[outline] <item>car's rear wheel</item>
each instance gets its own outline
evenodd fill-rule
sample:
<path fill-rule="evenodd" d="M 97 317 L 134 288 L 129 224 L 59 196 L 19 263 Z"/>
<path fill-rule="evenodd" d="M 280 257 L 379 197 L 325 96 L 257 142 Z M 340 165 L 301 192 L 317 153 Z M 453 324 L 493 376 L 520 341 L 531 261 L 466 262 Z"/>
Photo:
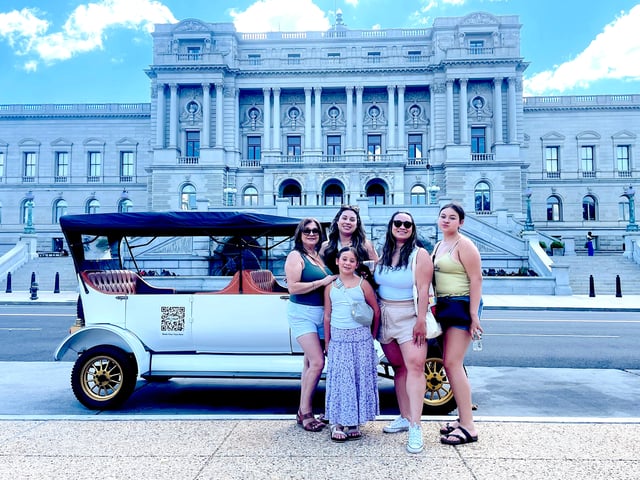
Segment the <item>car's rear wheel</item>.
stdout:
<path fill-rule="evenodd" d="M 121 405 L 131 394 L 135 388 L 137 377 L 136 363 L 131 355 L 116 347 L 108 346 L 95 346 L 82 353 L 74 365 L 71 374 L 71 385 L 76 398 L 86 407 L 92 409 L 109 409 Z"/>
<path fill-rule="evenodd" d="M 457 405 L 447 376 L 443 364 L 442 358 L 436 357 L 428 357 L 425 361 L 425 368 L 424 372 L 426 380 L 426 391 L 424 399 L 424 403 L 423 412 L 428 415 L 444 415 L 448 414 L 457 408 Z"/>

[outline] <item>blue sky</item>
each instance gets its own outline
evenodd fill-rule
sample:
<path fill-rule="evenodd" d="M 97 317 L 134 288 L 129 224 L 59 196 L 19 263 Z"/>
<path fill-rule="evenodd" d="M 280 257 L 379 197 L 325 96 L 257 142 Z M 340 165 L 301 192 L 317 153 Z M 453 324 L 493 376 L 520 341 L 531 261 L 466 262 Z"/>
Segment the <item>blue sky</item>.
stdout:
<path fill-rule="evenodd" d="M 149 102 L 149 80 L 143 71 L 151 63 L 152 47 L 151 32 L 155 23 L 171 23 L 188 18 L 197 18 L 207 22 L 233 22 L 239 32 L 326 30 L 333 23 L 336 8 L 342 10 L 344 21 L 351 29 L 430 27 L 435 17 L 462 16 L 475 11 L 484 11 L 497 15 L 519 15 L 521 25 L 521 54 L 530 64 L 525 73 L 525 95 L 640 94 L 640 2 L 624 0 L 381 0 L 95 0 L 0 0 L 0 61 L 3 67 L 0 77 L 0 104 L 25 103 Z"/>

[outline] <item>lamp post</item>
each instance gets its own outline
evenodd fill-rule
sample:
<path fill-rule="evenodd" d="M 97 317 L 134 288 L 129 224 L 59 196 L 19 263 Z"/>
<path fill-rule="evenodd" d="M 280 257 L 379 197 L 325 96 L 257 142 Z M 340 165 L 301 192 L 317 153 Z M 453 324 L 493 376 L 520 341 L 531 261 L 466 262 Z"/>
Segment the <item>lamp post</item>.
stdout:
<path fill-rule="evenodd" d="M 531 198 L 532 192 L 531 188 L 527 188 L 524 193 L 526 201 L 526 219 L 524 227 L 524 231 L 534 231 L 535 227 L 532 221 L 531 208 Z"/>
<path fill-rule="evenodd" d="M 428 185 L 427 189 L 428 193 L 428 204 L 431 205 L 436 203 L 436 199 L 437 193 L 440 191 L 440 187 L 435 183 L 435 173 L 432 177 L 431 170 L 431 165 L 427 162 L 426 166 L 428 178 Z"/>
<path fill-rule="evenodd" d="M 639 231 L 639 227 L 636 222 L 635 215 L 635 206 L 634 201 L 635 191 L 631 185 L 625 189 L 624 195 L 628 198 L 629 204 L 629 221 L 625 231 L 634 232 Z"/>
<path fill-rule="evenodd" d="M 29 191 L 25 196 L 25 215 L 26 215 L 24 231 L 25 234 L 31 234 L 35 233 L 35 229 L 33 226 L 33 219 L 34 195 L 32 191 Z"/>

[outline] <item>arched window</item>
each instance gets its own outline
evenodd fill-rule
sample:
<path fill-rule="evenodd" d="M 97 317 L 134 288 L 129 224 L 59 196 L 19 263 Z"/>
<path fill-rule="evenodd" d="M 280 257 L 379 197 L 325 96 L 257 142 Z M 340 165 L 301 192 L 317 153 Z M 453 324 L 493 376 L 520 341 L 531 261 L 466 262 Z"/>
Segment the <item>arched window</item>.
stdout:
<path fill-rule="evenodd" d="M 415 185 L 411 188 L 410 197 L 410 205 L 426 205 L 426 190 L 424 186 L 420 185 Z"/>
<path fill-rule="evenodd" d="M 100 207 L 100 203 L 97 199 L 93 198 L 88 201 L 86 205 L 86 213 L 90 214 L 94 214 L 99 212 Z"/>
<path fill-rule="evenodd" d="M 386 202 L 386 193 L 383 185 L 377 183 L 373 183 L 368 186 L 366 190 L 366 194 L 368 201 L 370 205 L 384 205 Z"/>
<path fill-rule="evenodd" d="M 583 220 L 588 221 L 596 221 L 596 202 L 595 198 L 591 195 L 586 195 L 583 199 L 582 203 L 583 209 Z"/>
<path fill-rule="evenodd" d="M 288 199 L 291 205 L 301 205 L 302 203 L 301 187 L 297 182 L 293 181 L 287 181 L 282 184 L 280 190 L 280 197 Z"/>
<path fill-rule="evenodd" d="M 62 199 L 59 199 L 54 202 L 53 211 L 53 223 L 55 224 L 59 223 L 60 217 L 67 213 L 68 205 L 66 201 Z"/>
<path fill-rule="evenodd" d="M 123 199 L 119 202 L 118 206 L 118 210 L 120 213 L 124 213 L 129 212 L 132 210 L 133 206 L 133 202 L 129 199 Z"/>
<path fill-rule="evenodd" d="M 195 187 L 191 184 L 186 184 L 181 188 L 180 199 L 180 210 L 197 210 L 196 197 L 196 191 Z"/>
<path fill-rule="evenodd" d="M 560 200 L 557 196 L 553 195 L 547 198 L 547 221 L 562 221 L 562 205 Z"/>
<path fill-rule="evenodd" d="M 488 183 L 482 181 L 477 183 L 474 192 L 475 205 L 475 209 L 476 213 L 491 213 L 491 202 L 490 187 Z"/>
<path fill-rule="evenodd" d="M 341 206 L 344 202 L 344 195 L 343 188 L 337 183 L 331 183 L 325 187 L 323 197 L 323 205 L 330 206 Z"/>
<path fill-rule="evenodd" d="M 254 186 L 249 186 L 244 190 L 243 197 L 243 206 L 257 206 L 259 202 L 258 201 L 258 191 Z"/>

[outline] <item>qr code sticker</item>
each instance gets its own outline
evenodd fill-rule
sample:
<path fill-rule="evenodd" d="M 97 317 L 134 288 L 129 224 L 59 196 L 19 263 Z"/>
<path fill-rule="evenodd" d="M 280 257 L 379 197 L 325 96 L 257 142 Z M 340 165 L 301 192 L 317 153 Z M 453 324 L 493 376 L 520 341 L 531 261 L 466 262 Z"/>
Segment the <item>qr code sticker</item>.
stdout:
<path fill-rule="evenodd" d="M 184 333 L 185 327 L 185 307 L 175 307 L 161 306 L 161 333 L 165 335 L 180 335 Z"/>

